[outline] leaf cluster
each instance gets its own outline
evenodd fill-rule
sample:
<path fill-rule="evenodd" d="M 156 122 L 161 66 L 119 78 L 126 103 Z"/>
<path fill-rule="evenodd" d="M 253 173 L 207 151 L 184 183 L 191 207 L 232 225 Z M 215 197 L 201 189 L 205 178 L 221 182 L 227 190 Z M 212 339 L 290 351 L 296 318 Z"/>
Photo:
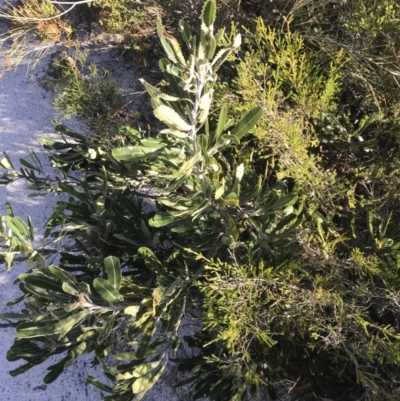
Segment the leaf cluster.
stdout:
<path fill-rule="evenodd" d="M 215 26 L 217 5 L 211 0 L 203 4 L 198 37 L 192 34 L 191 26 L 183 20 L 178 23 L 182 43 L 157 20 L 155 31 L 165 55 L 158 63 L 164 78 L 158 86 L 143 80 L 157 124 L 148 131 L 121 125 L 115 135 L 84 136 L 58 124 L 59 140 L 44 139 L 45 147 L 53 151 L 51 159 L 59 174 L 53 179 L 45 178 L 34 155 L 16 172 L 7 154 L 0 162 L 3 185 L 24 178 L 36 193 L 58 192 L 69 195 L 67 200 L 59 202 L 48 222 L 45 237 L 51 244 L 40 249 L 33 246 L 33 226 L 15 217 L 9 204 L 0 222 L 1 260 L 9 268 L 23 257 L 34 269 L 18 277 L 22 295 L 11 303 L 25 302 L 21 314 L 0 314 L 1 319 L 18 322 L 16 339 L 7 356 L 9 360 L 26 362 L 11 374 L 20 374 L 58 353 L 65 356 L 50 369 L 45 381 L 52 382 L 84 352 L 92 353 L 114 386 L 108 386 L 90 375 L 86 380 L 107 393 L 105 400 L 140 400 L 173 362 L 188 375 L 180 384 L 189 385 L 195 399 L 206 396 L 214 400 L 243 400 L 250 394 L 261 400 L 263 387 L 272 395 L 285 380 L 297 381 L 309 388 L 312 399 L 344 399 L 395 400 L 400 362 L 399 331 L 400 304 L 398 271 L 400 242 L 395 153 L 387 144 L 397 144 L 395 101 L 382 111 L 383 103 L 365 103 L 357 96 L 365 89 L 348 71 L 354 60 L 346 47 L 323 53 L 320 46 L 310 44 L 310 32 L 297 26 L 313 12 L 320 17 L 331 11 L 335 24 L 343 20 L 336 12 L 344 4 L 328 2 L 293 4 L 282 30 L 270 27 L 260 18 L 244 35 L 228 34 Z M 88 100 L 94 116 L 105 112 L 93 99 L 105 81 L 97 81 L 95 70 L 87 88 L 78 68 L 68 69 L 68 84 Z M 385 10 L 378 28 L 384 30 L 393 10 L 375 5 L 374 12 Z M 195 332 L 185 336 L 185 322 L 191 318 L 199 322 Z M 366 25 L 371 24 L 360 0 L 357 13 Z M 59 267 L 49 263 L 48 258 L 59 253 Z M 68 249 L 49 247 L 69 239 Z M 193 357 L 184 356 L 182 349 L 193 348 Z M 228 64 L 236 69 L 222 69 Z"/>

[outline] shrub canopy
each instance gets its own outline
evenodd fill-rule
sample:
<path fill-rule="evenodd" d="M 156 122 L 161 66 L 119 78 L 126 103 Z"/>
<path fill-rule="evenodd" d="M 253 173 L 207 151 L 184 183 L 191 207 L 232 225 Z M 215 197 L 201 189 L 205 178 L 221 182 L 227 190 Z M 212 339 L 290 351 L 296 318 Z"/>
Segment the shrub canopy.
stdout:
<path fill-rule="evenodd" d="M 14 215 L 10 204 L 0 220 L 1 260 L 9 270 L 15 262 L 25 261 L 31 269 L 18 277 L 21 296 L 8 304 L 25 303 L 20 313 L 3 313 L 0 318 L 18 323 L 15 340 L 6 357 L 11 361 L 22 360 L 24 364 L 9 373 L 15 377 L 56 354 L 64 354 L 43 379 L 51 383 L 83 353 L 91 353 L 114 384 L 111 388 L 89 374 L 87 381 L 106 392 L 105 400 L 140 400 L 173 362 L 187 375 L 180 385 L 189 385 L 194 397 L 224 401 L 261 398 L 266 389 L 272 397 L 288 383 L 297 382 L 304 399 L 397 400 L 400 357 L 399 326 L 400 307 L 399 252 L 398 144 L 397 35 L 399 9 L 389 1 L 345 1 L 252 3 L 207 1 L 199 7 L 200 24 L 190 16 L 178 22 L 175 2 L 108 2 L 99 0 L 80 10 L 93 22 L 152 64 L 161 48 L 165 56 L 158 60 L 159 73 L 141 81 L 147 93 L 149 106 L 139 117 L 125 105 L 123 94 L 107 73 L 85 65 L 85 54 L 65 50 L 58 63 L 55 105 L 65 113 L 82 116 L 94 132 L 86 137 L 60 124 L 55 127 L 59 140 L 43 138 L 57 172 L 54 178 L 45 177 L 35 153 L 20 161 L 23 166 L 18 172 L 6 153 L 0 163 L 2 185 L 24 178 L 35 194 L 66 193 L 69 199 L 59 202 L 46 226 L 46 240 L 56 243 L 68 238 L 68 250 L 35 247 L 33 225 Z M 58 17 L 52 4 L 50 24 L 44 27 L 41 20 L 21 18 L 37 6 L 36 15 L 47 17 L 50 4 L 28 0 L 11 10 L 12 32 L 22 27 L 48 41 L 55 37 L 42 34 L 52 27 L 73 33 L 76 14 Z M 227 29 L 218 24 L 215 14 L 229 6 L 238 22 Z M 60 253 L 59 266 L 50 263 L 48 255 Z M 139 19 L 146 29 L 139 36 L 134 23 Z M 152 17 L 158 11 L 164 18 L 153 26 Z M 187 323 L 195 327 L 188 334 Z"/>

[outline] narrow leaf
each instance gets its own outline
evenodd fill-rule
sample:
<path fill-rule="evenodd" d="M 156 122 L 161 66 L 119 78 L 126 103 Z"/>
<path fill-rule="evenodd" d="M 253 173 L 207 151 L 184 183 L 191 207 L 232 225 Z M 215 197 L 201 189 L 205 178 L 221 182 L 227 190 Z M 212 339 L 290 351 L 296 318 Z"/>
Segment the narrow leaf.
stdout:
<path fill-rule="evenodd" d="M 13 217 L 8 221 L 8 225 L 12 232 L 17 236 L 19 240 L 28 245 L 31 244 L 31 237 L 28 226 L 26 224 L 20 217 Z"/>
<path fill-rule="evenodd" d="M 105 320 L 102 326 L 102 330 L 99 335 L 97 341 L 97 342 L 100 346 L 110 335 L 114 327 L 115 319 L 115 314 L 112 314 L 109 318 Z"/>
<path fill-rule="evenodd" d="M 63 282 L 62 285 L 62 290 L 68 294 L 75 296 L 79 296 L 79 292 L 76 288 L 72 286 L 67 282 Z"/>
<path fill-rule="evenodd" d="M 121 161 L 127 161 L 136 159 L 151 158 L 156 156 L 161 153 L 161 148 L 150 148 L 143 146 L 127 146 L 129 147 L 117 148 L 112 150 L 112 155 L 116 160 Z"/>
<path fill-rule="evenodd" d="M 146 90 L 152 98 L 153 97 L 157 97 L 170 102 L 178 101 L 181 99 L 175 96 L 172 96 L 163 92 L 159 89 L 150 84 L 143 79 L 138 80 L 145 86 Z"/>
<path fill-rule="evenodd" d="M 257 123 L 261 117 L 263 113 L 263 111 L 261 107 L 255 107 L 255 108 L 248 112 L 244 118 L 238 123 L 232 131 L 231 134 L 235 136 L 239 139 L 241 138 L 251 130 Z"/>
<path fill-rule="evenodd" d="M 129 315 L 136 316 L 140 308 L 140 306 L 138 305 L 132 305 L 134 306 L 130 306 L 124 309 L 124 313 Z"/>
<path fill-rule="evenodd" d="M 202 19 L 205 25 L 209 27 L 210 26 L 214 24 L 216 16 L 216 5 L 215 1 L 211 0 L 210 0 L 205 3 L 205 4 L 202 11 Z"/>
<path fill-rule="evenodd" d="M 12 217 L 14 217 L 14 214 L 13 209 L 10 203 L 8 202 L 6 202 L 5 207 L 6 211 L 6 215 Z"/>
<path fill-rule="evenodd" d="M 121 267 L 118 258 L 111 256 L 108 257 L 104 259 L 104 264 L 107 274 L 108 280 L 113 287 L 117 290 L 119 290 L 121 281 Z"/>
<path fill-rule="evenodd" d="M 155 109 L 154 112 L 155 116 L 161 121 L 168 125 L 170 129 L 175 129 L 180 130 L 186 132 L 191 130 L 192 126 L 185 121 L 180 115 L 168 106 L 162 105 Z"/>
<path fill-rule="evenodd" d="M 97 290 L 104 300 L 105 300 L 111 303 L 121 300 L 121 297 L 118 291 L 114 288 L 110 282 L 104 279 L 100 278 L 96 278 L 93 282 L 93 287 Z"/>
<path fill-rule="evenodd" d="M 113 392 L 112 388 L 99 381 L 98 379 L 90 375 L 86 377 L 86 382 L 93 385 L 101 390 L 106 392 L 111 393 Z"/>
<path fill-rule="evenodd" d="M 168 129 L 162 129 L 164 130 L 160 131 L 160 134 L 170 134 L 180 139 L 186 139 L 188 136 L 188 134 L 178 130 Z"/>
<path fill-rule="evenodd" d="M 212 62 L 212 67 L 214 71 L 214 72 L 225 62 L 228 57 L 232 52 L 232 49 L 230 48 L 223 48 L 217 53 L 213 61 Z"/>
<path fill-rule="evenodd" d="M 17 328 L 17 332 L 16 336 L 20 338 L 31 338 L 44 336 L 54 334 L 55 324 L 59 321 L 55 320 L 44 320 L 46 321 L 34 322 L 27 322 L 19 324 Z"/>
<path fill-rule="evenodd" d="M 153 375 L 152 372 L 147 375 L 140 378 L 136 380 L 132 386 L 132 392 L 136 395 L 135 400 L 137 401 L 141 401 L 148 390 L 152 388 L 153 386 L 158 380 L 160 378 L 166 367 L 166 364 L 163 364 L 156 374 Z"/>
<path fill-rule="evenodd" d="M 9 374 L 13 377 L 24 373 L 36 365 L 33 363 L 27 363 L 13 370 L 9 371 Z"/>
<path fill-rule="evenodd" d="M 178 61 L 175 56 L 175 54 L 173 50 L 168 42 L 165 38 L 163 32 L 162 22 L 160 18 L 157 18 L 157 31 L 160 41 L 167 56 L 169 60 L 173 62 L 173 63 L 177 63 Z"/>
<path fill-rule="evenodd" d="M 224 193 L 225 189 L 225 187 L 226 186 L 222 185 L 215 191 L 215 200 L 217 200 L 221 198 Z"/>
<path fill-rule="evenodd" d="M 144 363 L 135 368 L 132 373 L 132 377 L 137 378 L 141 377 L 148 374 L 149 373 L 154 370 L 160 365 L 160 361 L 156 361 L 154 362 L 150 362 Z"/>
<path fill-rule="evenodd" d="M 48 370 L 50 370 L 48 374 L 43 378 L 43 383 L 48 384 L 53 383 L 61 374 L 64 371 L 65 367 L 64 365 L 68 358 L 69 357 L 67 357 L 63 359 L 63 360 L 56 364 L 49 367 Z"/>
<path fill-rule="evenodd" d="M 199 105 L 200 109 L 200 112 L 198 118 L 199 122 L 202 123 L 206 120 L 208 116 L 211 103 L 211 94 L 212 93 L 208 92 L 201 97 Z"/>
<path fill-rule="evenodd" d="M 11 161 L 7 153 L 5 152 L 3 152 L 3 154 L 4 158 L 0 160 L 0 168 L 3 168 L 9 170 L 14 170 L 14 166 L 13 166 Z"/>
<path fill-rule="evenodd" d="M 175 218 L 169 214 L 164 212 L 165 213 L 161 212 L 162 213 L 157 213 L 153 218 L 149 220 L 149 225 L 153 227 L 162 227 L 167 225 L 171 223 L 175 220 Z"/>
<path fill-rule="evenodd" d="M 227 113 L 227 109 L 225 105 L 224 104 L 221 108 L 220 112 L 217 126 L 215 134 L 215 141 L 219 141 L 218 140 L 222 133 L 224 129 L 224 127 L 226 123 Z"/>
<path fill-rule="evenodd" d="M 62 269 L 53 265 L 52 265 L 48 268 L 51 273 L 61 281 L 64 283 L 66 283 L 77 291 L 79 291 L 79 289 L 75 280 L 74 276 Z"/>
<path fill-rule="evenodd" d="M 65 319 L 61 320 L 56 324 L 55 323 L 54 332 L 56 334 L 60 334 L 64 337 L 69 331 L 81 324 L 88 318 L 91 312 L 87 309 L 85 309 Z"/>
<path fill-rule="evenodd" d="M 149 350 L 152 339 L 157 326 L 154 320 L 150 320 L 142 336 L 136 352 L 138 360 L 144 357 L 145 357 L 146 352 Z M 140 324 L 137 320 L 136 325 Z"/>
<path fill-rule="evenodd" d="M 202 157 L 201 152 L 198 152 L 189 160 L 184 163 L 180 168 L 179 173 L 184 174 L 190 170 Z"/>

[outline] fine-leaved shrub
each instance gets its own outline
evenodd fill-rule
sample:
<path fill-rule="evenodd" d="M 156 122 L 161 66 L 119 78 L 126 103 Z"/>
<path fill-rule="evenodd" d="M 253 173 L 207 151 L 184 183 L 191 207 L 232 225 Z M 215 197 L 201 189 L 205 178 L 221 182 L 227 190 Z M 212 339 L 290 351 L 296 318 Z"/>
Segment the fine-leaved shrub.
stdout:
<path fill-rule="evenodd" d="M 398 112 L 395 94 L 381 98 L 376 80 L 368 88 L 363 78 L 357 79 L 355 65 L 370 68 L 365 59 L 354 60 L 354 50 L 336 44 L 373 23 L 364 6 L 371 3 L 382 18 L 370 35 L 387 29 L 396 10 L 369 0 L 355 2 L 357 12 L 345 2 L 276 2 L 278 23 L 288 11 L 285 23 L 278 28 L 266 25 L 265 4 L 255 9 L 260 15 L 241 37 L 235 24 L 229 33 L 215 27 L 216 3 L 210 0 L 202 6 L 199 36 L 193 35 L 189 24 L 181 20 L 176 28 L 164 27 L 159 18 L 154 28 L 166 57 L 158 61 L 164 80 L 156 86 L 142 79 L 156 120 L 148 129 L 119 125 L 116 134 L 84 136 L 58 124 L 59 139 L 43 139 L 59 176 L 44 177 L 34 152 L 18 172 L 7 155 L 0 161 L 2 185 L 24 178 L 35 193 L 63 192 L 69 198 L 58 203 L 46 227 L 45 237 L 51 244 L 69 239 L 62 252 L 53 247 L 35 248 L 33 225 L 17 217 L 9 204 L 0 222 L 1 260 L 9 270 L 16 262 L 25 261 L 32 269 L 18 277 L 21 296 L 8 304 L 24 303 L 20 313 L 2 313 L 0 318 L 17 323 L 15 342 L 7 354 L 9 361 L 23 360 L 23 365 L 9 373 L 19 375 L 57 354 L 63 354 L 43 380 L 51 383 L 83 353 L 91 353 L 113 383 L 112 387 L 89 375 L 87 380 L 107 393 L 105 400 L 140 400 L 173 362 L 187 375 L 180 385 L 188 385 L 194 397 L 225 401 L 264 397 L 265 388 L 272 397 L 287 380 L 308 388 L 307 399 L 358 400 L 398 400 L 400 288 L 398 276 L 400 240 L 397 187 Z M 58 97 L 59 108 L 92 118 L 104 114 L 102 93 L 119 96 L 112 82 L 98 78 L 94 69 L 89 80 L 82 79 L 82 69 L 71 64 L 65 71 L 65 98 Z M 350 23 L 338 10 L 358 16 L 365 24 Z M 60 254 L 59 266 L 51 264 L 48 255 Z M 83 100 L 75 104 L 66 97 L 79 94 Z M 184 331 L 186 322 L 195 323 L 193 332 Z M 112 4 L 95 3 L 104 10 L 114 9 Z M 172 33 L 172 28 L 181 31 L 182 43 Z M 321 48 L 334 37 L 336 46 Z M 318 19 L 308 21 L 312 12 Z M 329 12 L 331 25 L 324 19 Z M 87 103 L 87 110 L 76 108 Z"/>

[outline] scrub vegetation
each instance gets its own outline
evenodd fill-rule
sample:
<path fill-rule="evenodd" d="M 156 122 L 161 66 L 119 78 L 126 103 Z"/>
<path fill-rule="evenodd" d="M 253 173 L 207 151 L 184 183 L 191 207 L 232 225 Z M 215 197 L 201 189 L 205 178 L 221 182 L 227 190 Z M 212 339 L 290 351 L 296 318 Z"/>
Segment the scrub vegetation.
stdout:
<path fill-rule="evenodd" d="M 10 24 L 0 39 L 4 68 L 16 66 L 28 54 L 55 51 L 49 71 L 57 109 L 65 116 L 77 115 L 93 130 L 85 136 L 57 123 L 58 140 L 42 138 L 56 172 L 53 177 L 45 176 L 34 152 L 17 171 L 7 153 L 0 161 L 2 186 L 23 178 L 35 196 L 67 193 L 67 199 L 58 203 L 46 227 L 44 247 L 34 247 L 34 227 L 14 214 L 11 204 L 0 217 L 0 261 L 8 269 L 24 261 L 29 268 L 17 280 L 22 295 L 7 305 L 21 304 L 21 313 L 1 313 L 0 318 L 16 324 L 16 339 L 6 358 L 23 363 L 9 374 L 17 376 L 57 354 L 60 361 L 51 367 L 43 382 L 51 383 L 83 353 L 91 353 L 112 385 L 88 374 L 87 381 L 105 392 L 104 401 L 140 400 L 170 366 L 177 366 L 184 376 L 177 386 L 189 386 L 193 399 L 204 397 L 218 401 L 261 399 L 284 394 L 299 400 L 366 401 L 394 401 L 400 398 L 400 178 L 400 85 L 400 6 L 392 0 L 227 0 L 223 1 L 99 0 L 69 3 L 27 0 L 5 7 L 0 15 Z M 148 96 L 138 112 L 125 98 L 123 91 L 102 66 L 87 63 L 87 36 L 121 54 L 121 63 L 131 63 L 147 72 L 140 81 Z"/>

